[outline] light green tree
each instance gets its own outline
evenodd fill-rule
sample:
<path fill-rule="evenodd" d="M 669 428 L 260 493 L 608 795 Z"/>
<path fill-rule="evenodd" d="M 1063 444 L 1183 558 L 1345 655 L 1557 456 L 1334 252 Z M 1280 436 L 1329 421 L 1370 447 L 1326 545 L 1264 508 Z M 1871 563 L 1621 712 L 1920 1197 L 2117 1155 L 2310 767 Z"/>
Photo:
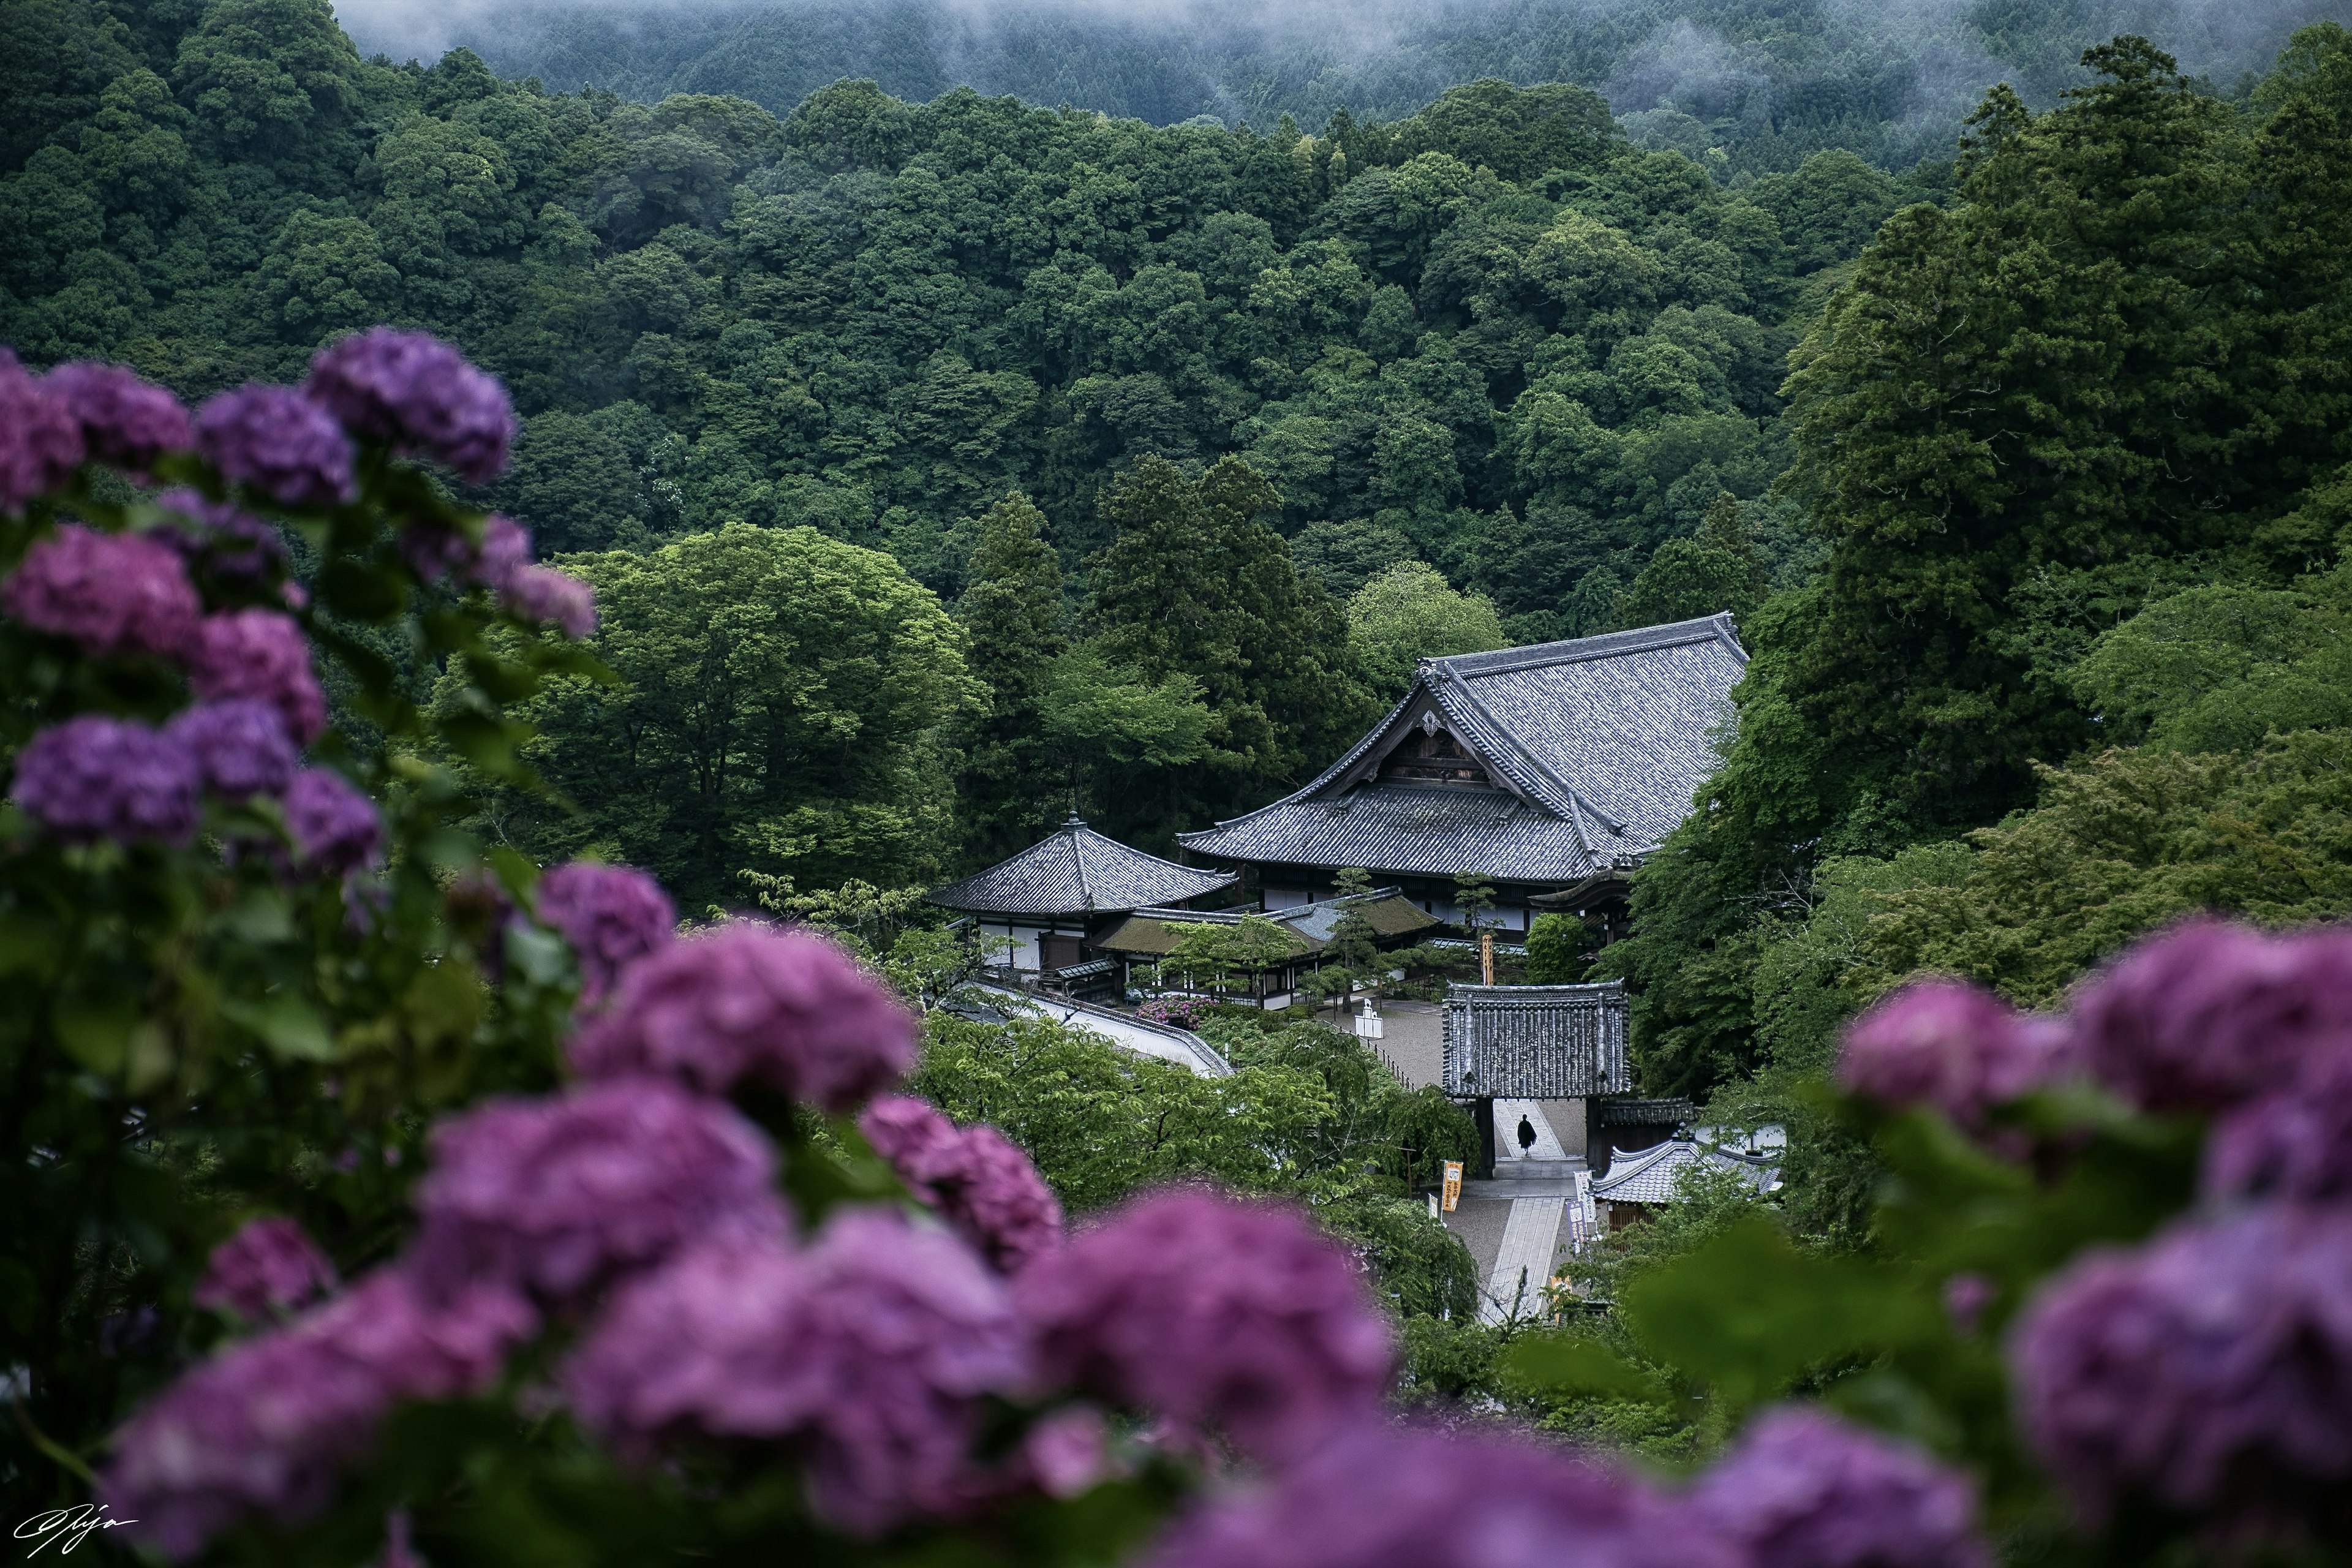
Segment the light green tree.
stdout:
<path fill-rule="evenodd" d="M 890 886 L 935 876 L 949 848 L 952 805 L 940 731 L 982 700 L 964 664 L 962 635 L 929 592 L 914 584 L 891 558 L 801 529 L 763 530 L 735 524 L 642 554 L 623 551 L 568 558 L 566 565 L 595 585 L 602 622 L 594 649 L 621 679 L 612 686 L 575 678 L 553 683 L 533 710 L 541 731 L 532 754 L 550 780 L 580 807 L 575 817 L 514 801 L 506 826 L 526 847 L 546 854 L 593 842 L 659 874 L 688 911 L 744 900 L 743 868 L 822 889 L 858 878 Z"/>
<path fill-rule="evenodd" d="M 1350 637 L 1366 674 L 1382 696 L 1393 700 L 1410 687 L 1418 658 L 1492 650 L 1510 646 L 1495 605 L 1482 595 L 1462 593 L 1453 588 L 1436 569 L 1418 560 L 1397 563 L 1370 579 L 1348 603 Z"/>

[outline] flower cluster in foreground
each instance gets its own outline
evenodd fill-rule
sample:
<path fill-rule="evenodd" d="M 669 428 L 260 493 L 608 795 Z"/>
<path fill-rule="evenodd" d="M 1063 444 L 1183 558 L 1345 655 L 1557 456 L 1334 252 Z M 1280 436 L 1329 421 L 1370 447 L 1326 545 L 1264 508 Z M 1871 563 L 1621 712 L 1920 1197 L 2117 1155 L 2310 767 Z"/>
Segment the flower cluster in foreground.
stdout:
<path fill-rule="evenodd" d="M 1381 1407 L 1396 1349 L 1349 1257 L 1294 1210 L 1185 1189 L 1143 1197 L 1064 1240 L 1053 1195 L 1024 1158 L 991 1128 L 959 1128 L 925 1103 L 889 1095 L 866 1105 L 861 1128 L 907 1184 L 908 1205 L 848 1205 L 805 1226 L 779 1192 L 777 1150 L 727 1094 L 745 1089 L 844 1110 L 911 1066 L 911 1032 L 899 1005 L 826 942 L 750 921 L 673 941 L 662 906 L 620 868 L 572 867 L 546 878 L 539 906 L 610 988 L 574 1045 L 583 1082 L 549 1097 L 490 1100 L 443 1121 L 415 1200 L 421 1224 L 408 1250 L 338 1296 L 250 1337 L 194 1371 L 125 1429 L 103 1495 L 167 1554 L 184 1557 L 248 1514 L 295 1522 L 320 1509 L 394 1402 L 489 1390 L 546 1321 L 578 1325 L 552 1366 L 551 1394 L 623 1463 L 653 1470 L 688 1455 L 774 1453 L 797 1466 L 812 1509 L 839 1532 L 869 1540 L 915 1521 L 956 1522 L 1021 1497 L 1072 1497 L 1154 1452 L 1243 1458 L 1244 1468 L 1204 1490 L 1154 1550 L 1160 1564 L 1469 1564 L 1523 1560 L 1569 1538 L 1594 1568 L 1825 1563 L 1848 1568 L 1977 1568 L 1971 1489 L 1925 1457 L 1819 1415 L 1785 1416 L 1694 1494 L 1664 1490 L 1614 1465 L 1523 1440 L 1464 1440 L 1393 1426 Z M 306 1248 L 281 1226 L 243 1233 L 216 1260 L 217 1295 L 253 1322 L 274 1323 L 310 1286 Z M 1115 1438 L 1121 1422 L 1151 1434 L 1144 1447 Z"/>
<path fill-rule="evenodd" d="M 2080 990 L 2064 1016 L 2023 1019 L 1991 994 L 1948 981 L 1915 985 L 1891 997 L 1854 1026 L 1843 1069 L 1848 1086 L 1893 1104 L 1930 1104 L 1963 1126 L 1980 1127 L 1990 1105 L 2074 1078 L 2151 1114 L 2210 1118 L 2201 1183 L 2203 1205 L 2140 1247 L 2094 1250 L 2043 1283 L 2010 1331 L 2009 1355 L 2015 1404 L 2028 1439 L 2089 1521 L 2102 1521 L 2130 1502 L 2273 1529 L 2312 1515 L 2326 1494 L 2352 1484 L 2352 933 L 2324 929 L 2280 937 L 2200 919 L 2140 944 Z"/>

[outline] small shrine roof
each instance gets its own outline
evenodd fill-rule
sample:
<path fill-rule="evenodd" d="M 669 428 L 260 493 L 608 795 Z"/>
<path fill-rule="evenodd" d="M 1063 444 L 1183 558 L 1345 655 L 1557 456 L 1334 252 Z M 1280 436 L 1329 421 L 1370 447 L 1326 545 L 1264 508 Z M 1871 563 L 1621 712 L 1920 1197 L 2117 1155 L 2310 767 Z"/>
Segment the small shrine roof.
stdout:
<path fill-rule="evenodd" d="M 1074 815 L 1055 833 L 992 868 L 928 893 L 926 900 L 937 906 L 979 913 L 1044 916 L 1112 913 L 1180 902 L 1234 885 L 1235 873 L 1182 866 L 1127 846 L 1093 830 Z"/>

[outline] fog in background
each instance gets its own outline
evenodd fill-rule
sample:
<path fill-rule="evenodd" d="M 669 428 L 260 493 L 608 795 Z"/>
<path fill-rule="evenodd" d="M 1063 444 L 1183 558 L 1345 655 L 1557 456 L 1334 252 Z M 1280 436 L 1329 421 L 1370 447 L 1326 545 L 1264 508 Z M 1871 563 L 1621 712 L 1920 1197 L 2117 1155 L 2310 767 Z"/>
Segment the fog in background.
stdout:
<path fill-rule="evenodd" d="M 1895 168 L 1948 151 L 1960 118 L 1994 81 L 2008 80 L 2039 105 L 2081 78 L 2080 51 L 2119 32 L 2143 33 L 2225 92 L 2267 69 L 2294 27 L 2343 13 L 2340 0 L 339 0 L 339 16 L 363 51 L 429 60 L 463 44 L 507 76 L 538 76 L 552 90 L 597 86 L 647 101 L 674 91 L 736 93 L 783 113 L 809 91 L 842 77 L 871 78 L 899 97 L 925 100 L 957 86 L 1170 123 L 1202 115 L 1269 127 L 1286 111 L 1313 132 L 1337 109 L 1381 120 L 1405 116 L 1449 86 L 1484 77 L 1580 82 L 1604 92 L 1635 140 L 1755 170 L 1790 166 L 1819 145 L 1846 146 Z"/>

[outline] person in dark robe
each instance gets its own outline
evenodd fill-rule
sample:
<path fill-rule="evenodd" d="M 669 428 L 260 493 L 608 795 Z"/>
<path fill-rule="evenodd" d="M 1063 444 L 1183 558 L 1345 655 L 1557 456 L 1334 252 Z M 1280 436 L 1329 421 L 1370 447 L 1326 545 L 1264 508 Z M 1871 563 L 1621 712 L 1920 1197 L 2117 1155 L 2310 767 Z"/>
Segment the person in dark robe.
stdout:
<path fill-rule="evenodd" d="M 1517 1138 L 1522 1152 L 1522 1158 L 1527 1157 L 1537 1139 L 1537 1133 L 1529 1118 L 1523 1114 L 1517 1128 Z"/>

